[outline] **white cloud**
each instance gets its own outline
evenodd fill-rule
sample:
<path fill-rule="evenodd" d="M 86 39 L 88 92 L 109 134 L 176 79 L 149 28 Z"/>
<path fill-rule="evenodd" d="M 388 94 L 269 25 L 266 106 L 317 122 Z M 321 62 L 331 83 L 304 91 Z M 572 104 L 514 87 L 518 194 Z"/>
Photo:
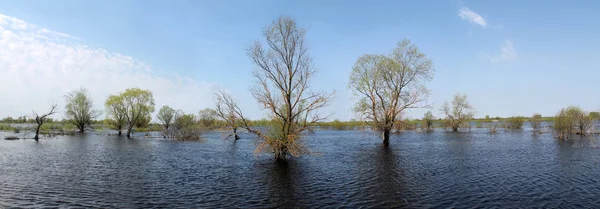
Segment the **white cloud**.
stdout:
<path fill-rule="evenodd" d="M 150 66 L 129 56 L 111 52 L 101 48 L 91 47 L 77 43 L 75 38 L 70 35 L 49 30 L 16 18 L 0 14 L 0 117 L 30 115 L 32 110 L 45 111 L 54 103 L 59 104 L 61 110 L 64 105 L 63 95 L 82 86 L 87 88 L 92 96 L 96 109 L 104 109 L 103 102 L 109 94 L 115 94 L 132 87 L 152 90 L 158 108 L 167 104 L 175 108 L 194 113 L 203 108 L 212 106 L 212 99 L 211 84 L 199 81 L 192 78 L 171 73 L 157 71 Z M 62 118 L 62 114 L 55 117 Z"/>
<path fill-rule="evenodd" d="M 501 51 L 501 53 L 497 55 L 491 57 L 491 61 L 494 63 L 498 63 L 501 62 L 514 60 L 518 59 L 518 55 L 515 49 L 512 42 L 506 39 L 500 49 Z"/>
<path fill-rule="evenodd" d="M 486 21 L 483 17 L 469 9 L 468 7 L 462 7 L 459 11 L 458 15 L 461 19 L 470 21 L 471 22 L 479 25 L 483 27 L 485 27 L 487 26 L 487 22 Z"/>

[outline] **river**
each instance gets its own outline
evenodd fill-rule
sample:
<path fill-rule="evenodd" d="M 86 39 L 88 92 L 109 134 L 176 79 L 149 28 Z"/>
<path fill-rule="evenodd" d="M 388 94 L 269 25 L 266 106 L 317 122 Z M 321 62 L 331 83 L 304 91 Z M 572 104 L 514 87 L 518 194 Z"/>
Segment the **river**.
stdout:
<path fill-rule="evenodd" d="M 597 136 L 567 141 L 556 140 L 550 133 L 534 136 L 528 131 L 500 131 L 496 134 L 489 134 L 484 128 L 456 133 L 439 130 L 429 133 L 407 131 L 392 136 L 390 148 L 384 148 L 376 135 L 368 131 L 350 130 L 343 131 L 319 130 L 306 136 L 304 142 L 315 155 L 290 159 L 286 162 L 274 162 L 268 154 L 254 154 L 257 139 L 243 132 L 240 141 L 222 140 L 223 133 L 207 132 L 201 141 L 178 142 L 156 138 L 144 138 L 140 134 L 134 139 L 89 133 L 82 135 L 53 137 L 36 142 L 32 140 L 0 141 L 0 207 L 32 207 L 139 208 L 155 207 L 168 208 L 184 207 L 199 208 L 314 208 L 318 207 L 351 208 L 396 208 L 400 207 L 423 208 L 502 207 L 506 208 L 529 207 L 557 208 L 572 207 L 600 208 L 600 153 Z"/>

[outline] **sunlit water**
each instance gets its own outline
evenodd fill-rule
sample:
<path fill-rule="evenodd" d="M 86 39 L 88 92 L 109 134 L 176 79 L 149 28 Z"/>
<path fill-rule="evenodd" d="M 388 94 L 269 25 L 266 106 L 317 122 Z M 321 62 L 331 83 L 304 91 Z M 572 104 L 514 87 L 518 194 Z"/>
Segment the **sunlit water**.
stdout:
<path fill-rule="evenodd" d="M 571 141 L 559 141 L 547 133 L 536 137 L 527 131 L 502 131 L 492 136 L 484 129 L 474 129 L 468 132 L 455 133 L 438 130 L 432 133 L 409 131 L 393 136 L 390 147 L 386 150 L 375 135 L 367 131 L 318 131 L 307 136 L 304 142 L 318 155 L 290 159 L 285 163 L 275 162 L 267 155 L 253 155 L 257 140 L 245 133 L 239 141 L 221 139 L 222 133 L 207 133 L 202 141 L 184 142 L 145 138 L 129 139 L 113 136 L 86 135 L 57 137 L 36 142 L 32 140 L 0 141 L 0 207 L 82 207 L 117 208 L 150 207 L 172 208 L 177 207 L 208 208 L 291 208 L 339 207 L 346 208 L 368 207 L 383 208 L 412 207 L 539 207 L 552 208 L 575 207 L 600 208 L 600 153 L 597 136 Z"/>

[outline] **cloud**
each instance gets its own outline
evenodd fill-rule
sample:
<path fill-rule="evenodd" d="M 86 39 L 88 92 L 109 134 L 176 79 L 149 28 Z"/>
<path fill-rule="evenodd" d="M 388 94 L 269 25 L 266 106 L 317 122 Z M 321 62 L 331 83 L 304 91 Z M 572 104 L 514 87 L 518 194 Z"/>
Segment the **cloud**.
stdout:
<path fill-rule="evenodd" d="M 518 59 L 518 55 L 514 47 L 512 42 L 506 39 L 500 49 L 501 53 L 497 55 L 491 57 L 491 62 L 496 63 L 507 61 L 510 61 Z"/>
<path fill-rule="evenodd" d="M 487 26 L 487 22 L 486 21 L 483 17 L 466 7 L 462 7 L 459 11 L 458 15 L 461 19 L 470 21 L 471 22 L 479 25 L 483 27 L 485 27 Z"/>
<path fill-rule="evenodd" d="M 94 101 L 95 108 L 100 110 L 104 109 L 103 103 L 108 95 L 122 92 L 127 88 L 136 87 L 152 90 L 158 108 L 167 104 L 175 108 L 194 113 L 201 109 L 212 106 L 212 99 L 211 84 L 199 81 L 189 77 L 154 69 L 149 65 L 132 57 L 108 51 L 104 49 L 80 44 L 75 37 L 62 33 L 49 30 L 16 18 L 0 14 L 0 117 L 30 115 L 32 110 L 40 111 L 47 111 L 51 104 L 58 104 L 61 110 L 64 105 L 63 95 L 81 87 L 87 88 Z M 63 118 L 62 113 L 54 118 Z"/>

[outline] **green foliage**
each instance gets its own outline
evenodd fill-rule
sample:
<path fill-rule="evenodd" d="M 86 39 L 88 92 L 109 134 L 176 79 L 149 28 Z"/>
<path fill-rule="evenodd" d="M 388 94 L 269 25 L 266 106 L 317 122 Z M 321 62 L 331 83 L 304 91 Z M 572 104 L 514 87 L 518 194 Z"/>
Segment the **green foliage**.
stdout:
<path fill-rule="evenodd" d="M 507 118 L 505 122 L 506 128 L 511 129 L 522 129 L 522 127 L 525 121 L 525 118 L 520 116 L 515 116 L 517 117 L 511 117 Z"/>
<path fill-rule="evenodd" d="M 428 130 L 432 130 L 433 128 L 435 118 L 434 117 L 431 111 L 429 111 L 425 113 L 423 119 L 422 127 L 424 127 Z"/>
<path fill-rule="evenodd" d="M 541 133 L 541 124 L 542 116 L 540 114 L 536 113 L 534 113 L 532 117 L 529 120 L 530 122 L 534 133 Z"/>
<path fill-rule="evenodd" d="M 216 110 L 209 108 L 205 108 L 199 112 L 199 122 L 202 127 L 208 129 L 212 129 L 216 127 L 217 123 L 217 116 L 218 118 L 217 112 Z"/>
<path fill-rule="evenodd" d="M 362 56 L 358 59 L 353 67 L 350 77 L 349 87 L 354 90 L 355 96 L 358 97 L 358 101 L 353 110 L 360 115 L 362 120 L 383 133 L 382 136 L 385 144 L 389 143 L 389 134 L 392 128 L 401 129 L 414 129 L 409 123 L 402 123 L 402 121 L 397 121 L 405 109 L 416 108 L 429 96 L 429 91 L 424 84 L 433 78 L 434 69 L 433 62 L 414 45 L 407 38 L 398 43 L 390 55 L 372 54 L 367 54 Z"/>
<path fill-rule="evenodd" d="M 93 103 L 89 94 L 85 88 L 80 89 L 69 93 L 65 97 L 66 102 L 65 109 L 66 119 L 77 128 L 80 132 L 84 132 L 87 127 L 91 126 L 93 120 L 101 114 L 97 111 L 93 110 Z"/>
<path fill-rule="evenodd" d="M 462 126 L 467 125 L 473 117 L 474 113 L 474 109 L 467 100 L 467 96 L 464 94 L 456 93 L 452 102 L 452 106 L 447 102 L 444 103 L 441 110 L 446 116 L 446 120 L 444 122 L 445 126 L 452 128 L 453 131 L 458 131 L 458 128 Z"/>
<path fill-rule="evenodd" d="M 594 120 L 600 120 L 600 112 L 589 112 L 589 117 Z"/>
<path fill-rule="evenodd" d="M 154 99 L 152 94 L 150 91 L 137 88 L 130 88 L 118 95 L 110 95 L 105 104 L 107 111 L 107 115 L 111 118 L 113 123 L 111 125 L 114 129 L 118 131 L 120 135 L 122 129 L 126 124 L 128 132 L 126 136 L 131 137 L 131 133 L 134 127 L 147 127 L 151 119 L 151 115 L 154 110 Z"/>
<path fill-rule="evenodd" d="M 573 129 L 574 123 L 572 118 L 567 114 L 567 110 L 565 109 L 561 109 L 559 113 L 555 116 L 554 120 L 554 124 L 553 128 L 557 137 L 560 138 L 567 138 L 572 131 Z"/>
<path fill-rule="evenodd" d="M 126 119 L 126 108 L 123 100 L 121 96 L 117 95 L 110 95 L 107 99 L 105 103 L 107 118 L 103 123 L 107 125 L 112 129 L 118 131 L 118 134 L 121 135 L 121 131 L 125 126 L 127 122 Z"/>
<path fill-rule="evenodd" d="M 175 119 L 172 128 L 169 135 L 174 139 L 179 140 L 198 140 L 200 136 L 200 130 L 197 123 L 194 114 L 182 114 L 177 116 Z"/>
<path fill-rule="evenodd" d="M 163 106 L 159 111 L 157 115 L 158 120 L 160 121 L 165 128 L 165 130 L 168 130 L 169 126 L 173 123 L 177 115 L 177 111 L 174 109 L 168 106 Z"/>

